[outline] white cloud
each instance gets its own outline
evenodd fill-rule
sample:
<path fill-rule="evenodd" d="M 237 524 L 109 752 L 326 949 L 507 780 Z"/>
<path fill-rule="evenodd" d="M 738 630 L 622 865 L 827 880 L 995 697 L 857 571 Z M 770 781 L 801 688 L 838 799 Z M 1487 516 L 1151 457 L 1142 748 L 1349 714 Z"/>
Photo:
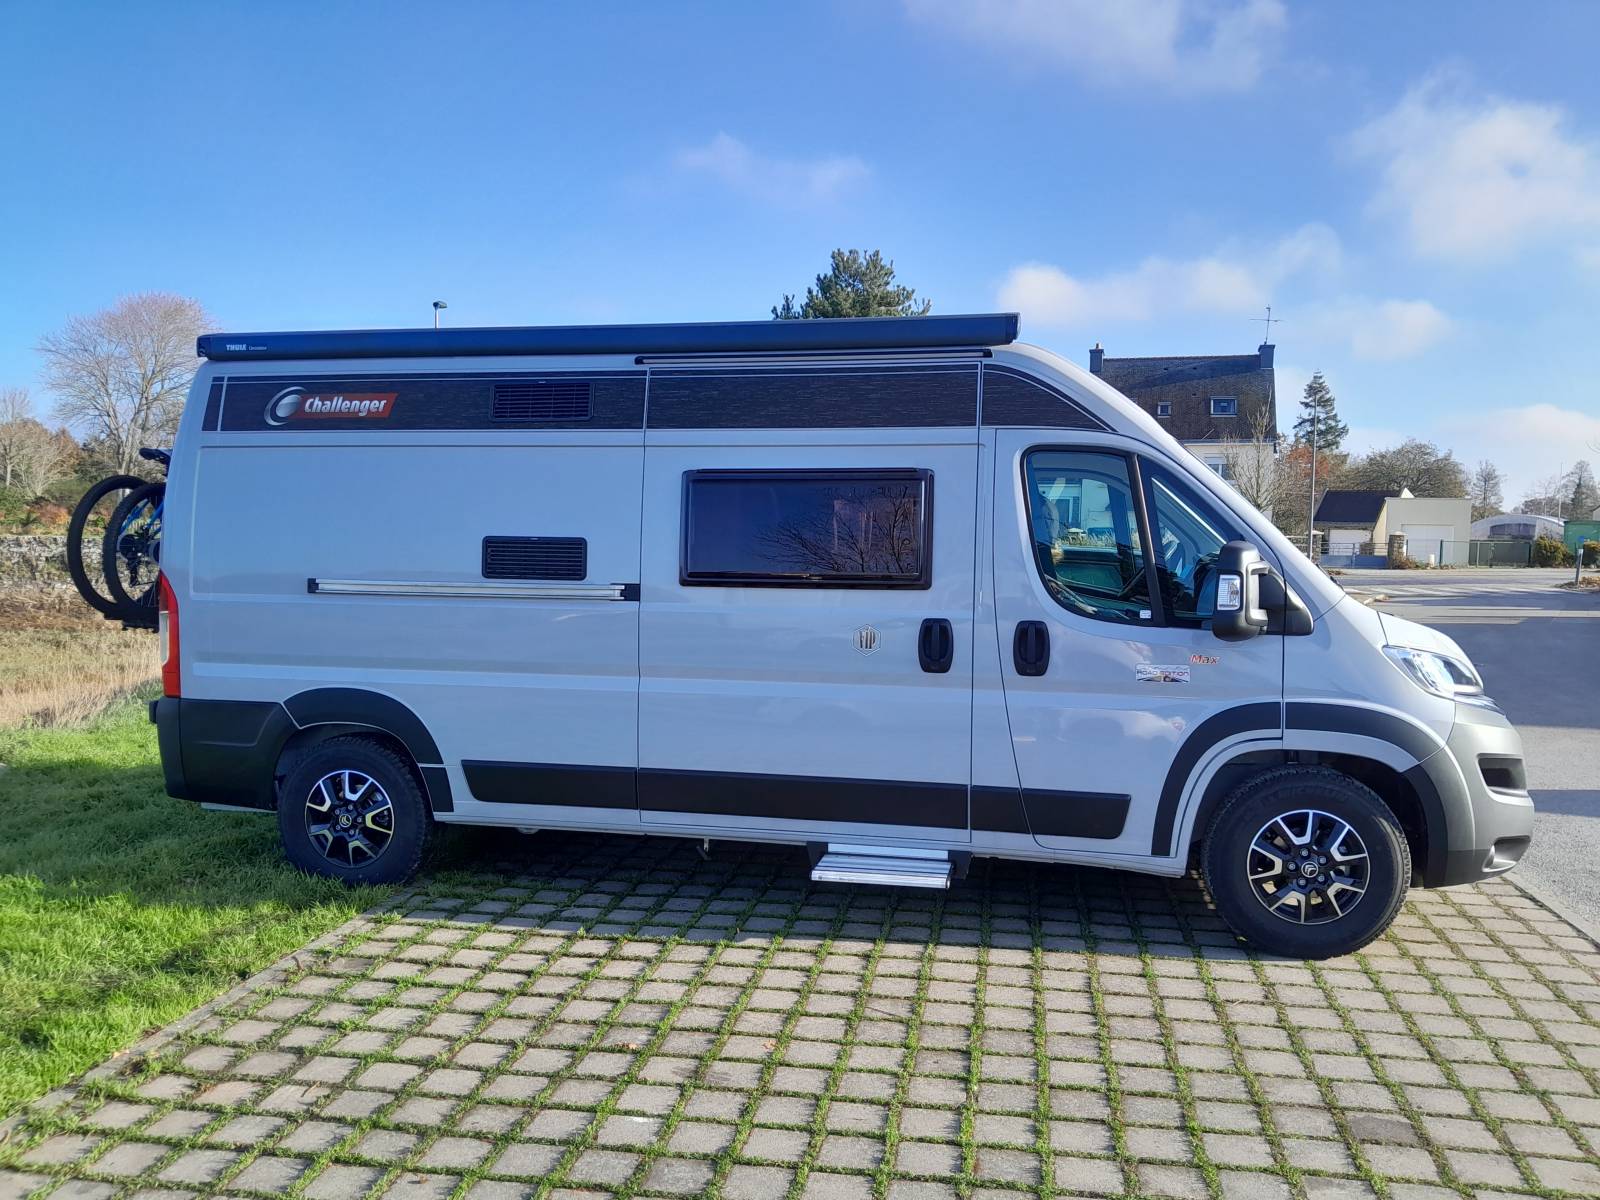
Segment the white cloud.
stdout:
<path fill-rule="evenodd" d="M 1311 271 L 1336 272 L 1342 254 L 1337 236 L 1325 225 L 1309 224 L 1266 246 L 1251 248 L 1228 245 L 1209 255 L 1181 261 L 1153 255 L 1130 269 L 1085 278 L 1072 276 L 1058 266 L 1036 262 L 1014 267 L 1002 284 L 997 298 L 1001 308 L 1019 310 L 1032 321 L 1054 326 L 1074 326 L 1113 321 L 1145 320 L 1180 313 L 1235 315 L 1258 312 L 1270 301 L 1273 289 L 1287 279 Z"/>
<path fill-rule="evenodd" d="M 1357 298 L 1338 301 L 1312 310 L 1307 319 L 1308 334 L 1326 341 L 1344 343 L 1355 358 L 1372 361 L 1394 361 L 1420 355 L 1453 333 L 1453 324 L 1449 317 L 1429 301 L 1396 299 L 1374 300 Z"/>
<path fill-rule="evenodd" d="M 675 161 L 681 171 L 706 175 L 741 193 L 763 202 L 799 206 L 831 202 L 868 177 L 870 168 L 856 156 L 831 156 L 813 159 L 789 159 L 759 155 L 741 140 L 721 131 L 705 145 L 680 151 Z"/>
<path fill-rule="evenodd" d="M 1512 508 L 1542 481 L 1584 458 L 1600 466 L 1600 413 L 1580 411 L 1547 403 L 1490 409 L 1444 417 L 1438 423 L 1440 445 L 1453 447 L 1457 458 L 1470 468 L 1482 459 L 1493 462 L 1507 477 L 1504 499 Z"/>
<path fill-rule="evenodd" d="M 1275 366 L 1276 395 L 1278 400 L 1280 425 L 1285 432 L 1292 428 L 1305 387 L 1314 373 L 1312 369 L 1280 359 Z"/>
<path fill-rule="evenodd" d="M 1563 108 L 1494 97 L 1467 98 L 1459 76 L 1437 73 L 1409 91 L 1394 108 L 1351 135 L 1350 146 L 1357 157 L 1380 165 L 1381 185 L 1373 204 L 1374 211 L 1399 217 L 1416 252 L 1435 258 L 1492 259 L 1506 257 L 1525 244 L 1600 226 L 1600 155 L 1594 145 L 1569 134 Z"/>
<path fill-rule="evenodd" d="M 910 17 L 961 39 L 985 42 L 997 49 L 1055 67 L 1067 67 L 1099 82 L 1129 85 L 1157 84 L 1179 92 L 1243 91 L 1254 85 L 1288 21 L 1282 0 L 934 0 L 904 0 Z"/>

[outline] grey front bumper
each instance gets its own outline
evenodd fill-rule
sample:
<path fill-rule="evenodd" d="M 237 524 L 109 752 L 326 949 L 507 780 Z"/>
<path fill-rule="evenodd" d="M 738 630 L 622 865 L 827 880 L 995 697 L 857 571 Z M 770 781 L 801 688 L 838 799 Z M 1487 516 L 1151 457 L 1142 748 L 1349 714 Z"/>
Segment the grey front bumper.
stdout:
<path fill-rule="evenodd" d="M 1440 784 L 1440 799 L 1444 801 L 1446 838 L 1443 856 L 1429 858 L 1439 866 L 1425 882 L 1430 886 L 1449 886 L 1482 880 L 1507 872 L 1521 859 L 1531 841 L 1535 809 L 1526 787 L 1521 738 L 1503 714 L 1495 710 L 1461 703 L 1446 747 L 1422 765 Z"/>

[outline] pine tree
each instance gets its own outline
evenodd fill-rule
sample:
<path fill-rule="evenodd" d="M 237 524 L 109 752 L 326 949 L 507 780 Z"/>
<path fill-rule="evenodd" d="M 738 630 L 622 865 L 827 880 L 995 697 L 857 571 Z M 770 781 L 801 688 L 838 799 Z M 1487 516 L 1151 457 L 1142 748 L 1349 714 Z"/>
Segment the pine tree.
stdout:
<path fill-rule="evenodd" d="M 1304 395 L 1300 405 L 1301 413 L 1294 427 L 1295 442 L 1311 443 L 1313 427 L 1316 433 L 1316 444 L 1319 452 L 1338 450 L 1349 431 L 1348 426 L 1338 418 L 1334 396 L 1320 371 L 1315 373 L 1304 389 Z"/>
<path fill-rule="evenodd" d="M 1566 497 L 1568 520 L 1587 521 L 1600 503 L 1600 490 L 1597 486 L 1590 464 L 1581 459 L 1570 473 L 1571 489 L 1570 495 Z"/>
<path fill-rule="evenodd" d="M 1475 521 L 1504 512 L 1503 487 L 1503 476 L 1494 464 L 1486 460 L 1481 460 L 1472 474 L 1470 482 L 1470 497 L 1472 501 L 1471 517 Z"/>
<path fill-rule="evenodd" d="M 864 255 L 861 251 L 838 249 L 832 252 L 830 271 L 817 276 L 815 286 L 808 288 L 804 301 L 797 305 L 792 295 L 785 294 L 781 304 L 771 309 L 774 319 L 927 315 L 932 306 L 930 299 L 917 300 L 914 289 L 895 283 L 894 262 L 884 260 L 879 250 Z"/>

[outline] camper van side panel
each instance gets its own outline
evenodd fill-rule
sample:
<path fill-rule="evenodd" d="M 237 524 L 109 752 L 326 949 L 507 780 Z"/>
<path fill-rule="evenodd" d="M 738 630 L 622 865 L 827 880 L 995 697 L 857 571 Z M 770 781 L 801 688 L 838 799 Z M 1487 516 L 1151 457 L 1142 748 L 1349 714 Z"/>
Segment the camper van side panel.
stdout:
<path fill-rule="evenodd" d="M 628 389 L 607 382 L 608 405 L 594 404 L 592 428 L 567 416 L 547 431 L 527 420 L 529 388 L 516 393 L 512 419 L 496 421 L 491 383 L 431 379 L 413 387 L 409 377 L 392 372 L 367 384 L 340 374 L 337 392 L 314 374 L 300 376 L 301 397 L 363 395 L 388 411 L 379 417 L 342 411 L 272 424 L 263 394 L 283 384 L 229 386 L 217 432 L 202 434 L 194 455 L 189 590 L 183 609 L 186 696 L 287 702 L 309 690 L 334 687 L 391 697 L 417 717 L 449 767 L 455 819 L 472 819 L 488 794 L 495 803 L 578 802 L 589 788 L 551 798 L 533 776 L 488 770 L 469 780 L 460 764 L 580 764 L 631 772 L 635 764 L 639 514 L 642 461 L 643 375 Z M 550 376 L 524 373 L 530 386 Z"/>

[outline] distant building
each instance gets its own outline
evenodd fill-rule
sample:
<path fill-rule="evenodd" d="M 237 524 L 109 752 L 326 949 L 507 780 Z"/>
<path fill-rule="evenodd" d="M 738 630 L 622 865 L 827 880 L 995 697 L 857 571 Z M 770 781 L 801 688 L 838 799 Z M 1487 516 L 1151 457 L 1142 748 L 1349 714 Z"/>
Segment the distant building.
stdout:
<path fill-rule="evenodd" d="M 1565 522 L 1559 518 L 1543 515 L 1521 514 L 1512 513 L 1487 517 L 1473 523 L 1471 528 L 1473 539 L 1508 539 L 1532 541 L 1538 537 L 1545 536 L 1558 540 L 1562 539 Z"/>
<path fill-rule="evenodd" d="M 1274 345 L 1263 343 L 1255 354 L 1233 355 L 1110 358 L 1098 344 L 1090 352 L 1089 369 L 1140 406 L 1198 458 L 1225 479 L 1230 475 L 1229 458 L 1254 445 L 1259 432 L 1267 453 L 1277 455 L 1279 439 L 1275 394 Z"/>
<path fill-rule="evenodd" d="M 1445 565 L 1466 565 L 1470 560 L 1470 541 L 1472 537 L 1471 500 L 1464 498 L 1415 497 L 1407 488 L 1397 492 L 1331 490 L 1324 495 L 1315 513 L 1315 526 L 1326 548 L 1324 561 L 1387 554 L 1388 539 L 1396 533 L 1406 536 L 1406 554 L 1413 559 Z"/>

